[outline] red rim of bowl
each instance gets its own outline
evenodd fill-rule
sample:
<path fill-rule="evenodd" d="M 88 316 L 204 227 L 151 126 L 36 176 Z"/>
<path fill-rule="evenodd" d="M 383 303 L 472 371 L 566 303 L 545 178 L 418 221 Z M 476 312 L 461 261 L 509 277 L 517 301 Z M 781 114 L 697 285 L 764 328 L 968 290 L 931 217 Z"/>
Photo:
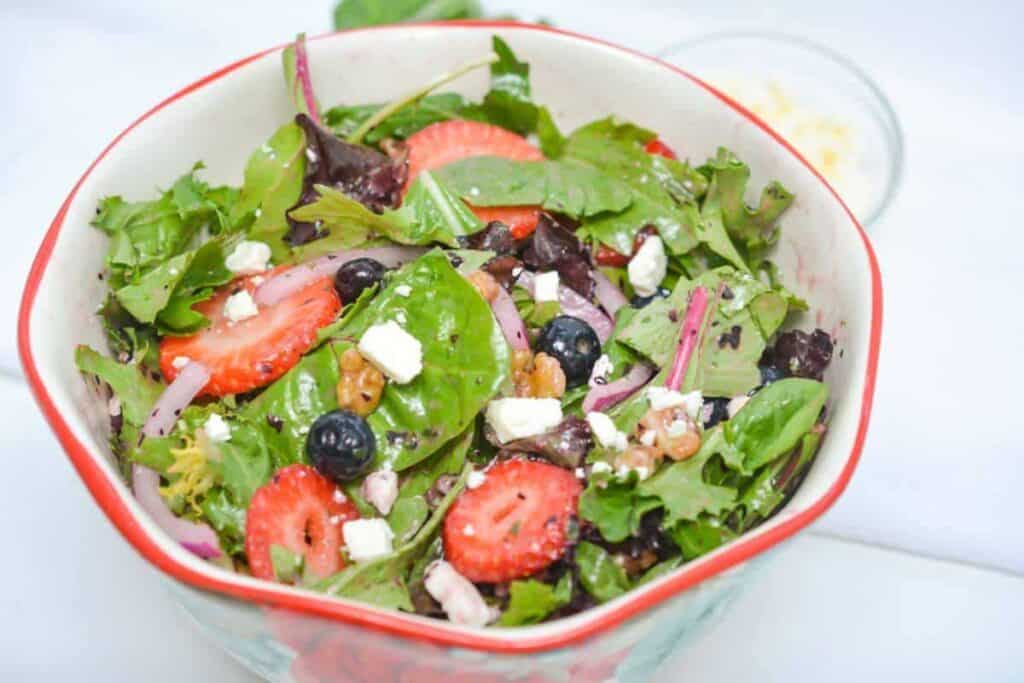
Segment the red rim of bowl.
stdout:
<path fill-rule="evenodd" d="M 595 38 L 555 28 L 508 21 L 457 21 L 363 28 L 355 30 L 406 30 L 417 27 L 467 27 L 545 31 L 608 47 L 658 64 L 700 85 L 770 135 L 791 154 L 800 160 L 839 201 L 862 239 L 871 269 L 872 304 L 870 338 L 859 420 L 855 440 L 843 470 L 822 497 L 805 510 L 759 534 L 741 537 L 730 547 L 648 590 L 609 606 L 600 616 L 552 634 L 532 637 L 512 637 L 434 627 L 396 612 L 392 613 L 311 594 L 292 594 L 269 582 L 256 587 L 239 584 L 227 572 L 203 573 L 183 564 L 169 554 L 143 529 L 110 481 L 60 415 L 40 377 L 31 349 L 30 322 L 34 300 L 68 209 L 82 183 L 106 154 L 140 123 L 173 102 L 284 46 L 273 47 L 235 62 L 187 86 L 149 110 L 116 137 L 89 166 L 60 207 L 33 262 L 21 302 L 18 321 L 18 349 L 28 382 L 45 417 L 89 491 L 114 525 L 145 558 L 169 576 L 196 588 L 213 591 L 249 602 L 291 610 L 323 618 L 335 619 L 399 636 L 445 645 L 509 654 L 537 652 L 572 645 L 615 626 L 669 598 L 770 548 L 801 530 L 828 509 L 847 486 L 861 454 L 871 413 L 880 344 L 882 316 L 882 286 L 878 264 L 872 247 L 862 227 L 825 179 L 790 145 L 763 122 L 731 98 L 683 70 L 642 53 Z M 324 39 L 338 34 L 332 33 L 314 39 Z"/>

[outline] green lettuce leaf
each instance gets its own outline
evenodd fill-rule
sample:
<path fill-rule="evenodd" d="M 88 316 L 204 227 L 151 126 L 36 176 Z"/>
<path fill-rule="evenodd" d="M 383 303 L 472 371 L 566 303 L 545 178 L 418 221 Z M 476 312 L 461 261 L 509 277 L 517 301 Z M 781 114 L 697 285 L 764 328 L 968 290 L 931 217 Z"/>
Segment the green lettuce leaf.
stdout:
<path fill-rule="evenodd" d="M 341 30 L 383 24 L 477 18 L 482 16 L 481 4 L 476 0 L 342 0 L 336 6 L 334 12 L 334 29 Z"/>
<path fill-rule="evenodd" d="M 509 586 L 509 604 L 497 623 L 501 626 L 522 626 L 541 622 L 551 614 L 571 601 L 572 595 L 572 576 L 567 572 L 554 586 L 536 580 L 514 581 Z"/>
<path fill-rule="evenodd" d="M 530 67 L 528 63 L 519 60 L 503 39 L 493 35 L 492 40 L 493 49 L 499 59 L 490 66 L 491 86 L 483 99 L 482 109 L 488 121 L 495 124 L 523 135 L 533 132 L 537 127 L 538 109 L 531 99 L 531 89 L 529 77 Z"/>
<path fill-rule="evenodd" d="M 734 417 L 725 423 L 724 432 L 729 443 L 744 454 L 744 464 L 747 469 L 752 470 L 792 450 L 817 421 L 828 397 L 828 385 L 813 380 L 800 378 L 787 378 L 768 385 L 756 393 Z"/>
<path fill-rule="evenodd" d="M 575 548 L 575 558 L 579 571 L 579 580 L 584 589 L 599 602 L 606 602 L 625 593 L 630 587 L 630 582 L 623 568 L 615 562 L 607 552 L 599 546 L 586 542 L 581 542 Z"/>
<path fill-rule="evenodd" d="M 509 349 L 487 303 L 452 266 L 444 252 L 434 250 L 395 273 L 381 292 L 360 311 L 351 317 L 338 334 L 354 342 L 371 326 L 395 319 L 423 346 L 423 371 L 412 382 L 402 385 L 389 382 L 386 386 L 379 406 L 367 419 L 377 439 L 378 467 L 388 463 L 396 470 L 404 470 L 422 461 L 467 428 L 507 379 L 509 368 Z M 396 288 L 404 285 L 410 289 L 409 296 L 398 295 Z"/>
<path fill-rule="evenodd" d="M 368 144 L 375 145 L 386 138 L 403 139 L 434 123 L 455 119 L 463 118 L 463 113 L 470 105 L 466 98 L 456 93 L 439 93 L 426 96 L 403 107 L 382 121 L 365 135 L 364 141 Z M 347 138 L 384 105 L 373 104 L 369 105 L 337 106 L 330 109 L 324 114 L 324 122 L 340 137 Z"/>
<path fill-rule="evenodd" d="M 163 383 L 156 381 L 141 371 L 137 365 L 128 363 L 120 363 L 95 351 L 87 346 L 81 345 L 75 349 L 75 363 L 80 371 L 97 377 L 108 384 L 120 402 L 124 420 L 140 428 L 145 422 L 153 406 L 165 387 Z"/>
<path fill-rule="evenodd" d="M 757 209 L 747 206 L 744 199 L 750 175 L 750 168 L 738 159 L 727 149 L 719 147 L 716 157 L 708 161 L 704 168 L 712 176 L 712 185 L 709 189 L 708 196 L 720 205 L 725 227 L 734 239 L 745 245 L 748 250 L 770 245 L 776 241 L 778 232 L 775 223 L 779 217 L 793 202 L 794 195 L 777 182 L 773 182 L 764 188 Z"/>

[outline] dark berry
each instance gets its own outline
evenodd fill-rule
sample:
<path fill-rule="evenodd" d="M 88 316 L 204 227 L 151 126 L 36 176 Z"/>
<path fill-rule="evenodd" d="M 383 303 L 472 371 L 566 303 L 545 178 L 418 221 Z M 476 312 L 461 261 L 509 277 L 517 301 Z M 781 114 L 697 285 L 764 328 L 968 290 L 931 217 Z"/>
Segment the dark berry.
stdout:
<path fill-rule="evenodd" d="M 655 294 L 645 297 L 635 294 L 631 299 L 630 303 L 633 308 L 640 309 L 644 308 L 657 298 L 666 298 L 671 294 L 670 290 L 663 288 L 659 288 Z"/>
<path fill-rule="evenodd" d="M 704 404 L 705 411 L 703 415 L 704 421 L 703 425 L 705 429 L 710 429 L 719 423 L 728 419 L 728 412 L 727 407 L 730 401 L 730 398 L 716 397 L 714 398 L 706 398 Z"/>
<path fill-rule="evenodd" d="M 536 348 L 554 358 L 558 361 L 566 377 L 566 388 L 573 388 L 585 384 L 588 380 L 595 364 L 601 354 L 601 345 L 595 332 L 589 324 L 575 317 L 560 315 L 548 322 L 541 331 L 537 339 Z"/>
<path fill-rule="evenodd" d="M 339 268 L 335 276 L 335 287 L 344 305 L 348 305 L 357 300 L 361 293 L 367 288 L 379 284 L 387 270 L 380 262 L 369 258 L 357 258 L 346 263 Z"/>
<path fill-rule="evenodd" d="M 786 375 L 782 370 L 772 365 L 762 365 L 759 366 L 762 384 L 766 385 L 783 379 Z"/>
<path fill-rule="evenodd" d="M 373 463 L 376 450 L 375 436 L 364 419 L 352 412 L 345 410 L 335 410 L 319 416 L 313 424 L 307 437 L 306 450 L 311 462 L 321 474 L 338 483 L 350 481 L 366 473 Z"/>
<path fill-rule="evenodd" d="M 824 373 L 832 358 L 833 352 L 833 341 L 828 333 L 820 329 L 816 329 L 811 333 L 795 330 L 781 334 L 773 346 L 766 350 L 762 358 L 762 362 L 780 369 L 787 376 L 822 380 Z"/>

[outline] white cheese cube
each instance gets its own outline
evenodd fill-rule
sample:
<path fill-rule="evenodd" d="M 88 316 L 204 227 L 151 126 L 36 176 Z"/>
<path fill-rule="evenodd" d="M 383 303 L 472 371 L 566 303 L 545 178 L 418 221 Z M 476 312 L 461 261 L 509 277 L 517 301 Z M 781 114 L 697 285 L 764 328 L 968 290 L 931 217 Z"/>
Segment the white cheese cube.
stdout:
<path fill-rule="evenodd" d="M 271 256 L 271 248 L 263 242 L 246 240 L 238 243 L 225 260 L 225 266 L 235 274 L 252 274 L 261 272 L 266 270 Z"/>
<path fill-rule="evenodd" d="M 486 474 L 482 471 L 473 470 L 467 478 L 466 487 L 469 489 L 475 489 L 481 487 L 486 480 Z"/>
<path fill-rule="evenodd" d="M 586 416 L 587 421 L 595 438 L 599 444 L 607 448 L 617 451 L 624 451 L 629 443 L 626 434 L 618 430 L 615 424 L 606 414 L 599 412 L 589 412 Z"/>
<path fill-rule="evenodd" d="M 559 276 L 557 271 L 549 271 L 536 276 L 534 280 L 534 299 L 537 303 L 554 302 L 558 301 Z"/>
<path fill-rule="evenodd" d="M 631 259 L 627 267 L 629 281 L 638 294 L 642 296 L 653 296 L 666 275 L 668 261 L 662 240 L 657 236 L 650 236 L 643 243 Z"/>
<path fill-rule="evenodd" d="M 258 315 L 258 308 L 250 293 L 246 290 L 242 290 L 229 296 L 224 305 L 224 314 L 233 324 Z"/>
<path fill-rule="evenodd" d="M 518 439 L 541 434 L 558 425 L 562 420 L 562 405 L 557 399 L 549 398 L 542 399 L 532 398 L 504 398 L 490 401 L 486 413 L 487 422 L 492 426 L 500 442 L 505 443 Z"/>
<path fill-rule="evenodd" d="M 398 496 L 398 475 L 392 470 L 378 470 L 368 475 L 362 483 L 361 490 L 363 497 L 383 515 L 389 514 Z"/>
<path fill-rule="evenodd" d="M 365 358 L 397 384 L 407 384 L 422 372 L 422 362 L 423 356 L 421 343 L 394 321 L 388 321 L 384 323 L 372 326 L 364 333 L 358 344 L 358 349 Z"/>
<path fill-rule="evenodd" d="M 697 390 L 684 394 L 664 387 L 656 386 L 647 388 L 646 393 L 651 406 L 655 410 L 661 410 L 666 408 L 681 407 L 692 419 L 696 420 L 703 404 L 703 398 L 701 392 Z"/>
<path fill-rule="evenodd" d="M 209 441 L 215 443 L 225 442 L 229 440 L 231 435 L 229 426 L 223 418 L 218 414 L 212 413 L 205 422 L 202 429 Z"/>
<path fill-rule="evenodd" d="M 485 626 L 498 618 L 499 612 L 487 605 L 482 596 L 474 584 L 460 574 L 448 563 L 442 560 L 437 560 L 430 564 L 425 571 L 424 586 L 429 594 L 438 601 L 452 623 L 456 624 L 480 627 Z"/>
<path fill-rule="evenodd" d="M 342 531 L 349 556 L 354 562 L 361 562 L 377 558 L 391 553 L 394 535 L 386 520 L 376 518 L 372 519 L 362 519 L 347 521 L 343 524 Z"/>

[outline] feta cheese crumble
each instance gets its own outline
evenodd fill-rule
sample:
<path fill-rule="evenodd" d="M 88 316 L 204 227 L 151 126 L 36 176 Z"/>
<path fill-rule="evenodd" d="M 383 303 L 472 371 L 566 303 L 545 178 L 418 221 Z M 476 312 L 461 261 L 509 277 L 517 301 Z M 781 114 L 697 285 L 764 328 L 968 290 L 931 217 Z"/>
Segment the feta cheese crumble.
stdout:
<path fill-rule="evenodd" d="M 358 344 L 358 349 L 365 358 L 397 384 L 405 384 L 411 382 L 422 370 L 423 351 L 421 343 L 393 320 L 369 327 L 363 335 Z"/>
<path fill-rule="evenodd" d="M 224 314 L 233 324 L 253 317 L 258 314 L 258 308 L 249 292 L 244 289 L 228 297 L 224 305 Z"/>
<path fill-rule="evenodd" d="M 558 425 L 562 420 L 562 407 L 559 399 L 547 398 L 504 398 L 491 401 L 488 405 L 486 413 L 486 420 L 493 428 L 500 442 L 505 443 L 518 439 L 541 434 Z"/>
<path fill-rule="evenodd" d="M 606 414 L 599 412 L 590 412 L 586 414 L 586 419 L 591 428 L 592 433 L 600 445 L 616 451 L 624 451 L 629 443 L 626 434 L 618 430 L 615 424 Z"/>
<path fill-rule="evenodd" d="M 594 463 L 591 468 L 591 473 L 609 473 L 613 471 L 612 466 L 608 463 L 603 461 L 599 461 Z"/>
<path fill-rule="evenodd" d="M 180 370 L 184 368 L 192 360 L 186 356 L 176 356 L 172 361 L 172 367 L 175 369 Z"/>
<path fill-rule="evenodd" d="M 627 269 L 629 282 L 640 296 L 651 296 L 657 293 L 658 287 L 666 275 L 668 261 L 661 238 L 657 236 L 650 236 L 642 244 L 628 264 Z"/>
<path fill-rule="evenodd" d="M 411 295 L 412 289 L 409 285 L 403 285 L 395 286 L 395 293 L 400 296 L 404 297 L 408 297 Z"/>
<path fill-rule="evenodd" d="M 646 393 L 652 409 L 661 410 L 666 408 L 681 407 L 692 419 L 696 420 L 703 404 L 703 398 L 699 389 L 685 394 L 663 387 L 647 387 Z"/>
<path fill-rule="evenodd" d="M 607 354 L 602 354 L 595 363 L 590 377 L 588 383 L 591 388 L 608 383 L 607 379 L 613 370 L 613 364 Z"/>
<path fill-rule="evenodd" d="M 486 480 L 486 474 L 481 471 L 472 471 L 467 478 L 466 487 L 469 489 L 475 489 L 481 487 Z"/>
<path fill-rule="evenodd" d="M 230 271 L 237 274 L 252 274 L 266 271 L 271 255 L 271 248 L 263 242 L 245 240 L 237 244 L 225 260 L 225 264 Z"/>
<path fill-rule="evenodd" d="M 378 518 L 346 521 L 343 525 L 342 530 L 349 556 L 354 562 L 362 562 L 386 555 L 392 552 L 392 543 L 394 535 L 386 520 Z"/>
<path fill-rule="evenodd" d="M 383 515 L 389 514 L 398 496 L 398 475 L 392 470 L 378 470 L 368 475 L 364 480 L 361 486 L 361 492 L 364 498 Z"/>
<path fill-rule="evenodd" d="M 481 627 L 493 622 L 499 615 L 499 611 L 488 606 L 475 585 L 459 573 L 446 561 L 436 560 L 425 569 L 424 587 L 433 598 L 438 601 L 452 623 L 456 624 Z"/>
<path fill-rule="evenodd" d="M 652 446 L 655 444 L 657 433 L 655 430 L 645 430 L 641 435 L 639 439 L 640 443 L 645 446 Z"/>
<path fill-rule="evenodd" d="M 219 414 L 212 413 L 205 422 L 202 429 L 209 441 L 215 443 L 225 442 L 230 440 L 231 435 L 229 426 Z"/>
<path fill-rule="evenodd" d="M 534 299 L 537 303 L 554 302 L 558 301 L 559 276 L 557 271 L 549 271 L 536 276 L 534 280 Z"/>

